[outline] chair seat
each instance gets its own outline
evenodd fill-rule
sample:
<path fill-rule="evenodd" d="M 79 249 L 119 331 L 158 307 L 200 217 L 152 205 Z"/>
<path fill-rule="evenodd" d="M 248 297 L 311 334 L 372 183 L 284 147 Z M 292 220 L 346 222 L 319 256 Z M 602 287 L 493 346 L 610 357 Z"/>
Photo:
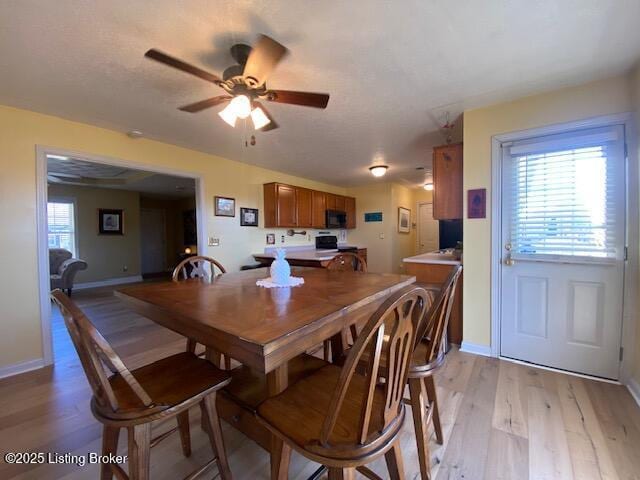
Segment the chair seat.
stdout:
<path fill-rule="evenodd" d="M 329 364 L 290 386 L 282 393 L 263 402 L 258 408 L 258 415 L 273 429 L 277 430 L 283 436 L 289 439 L 301 449 L 306 449 L 310 446 L 316 446 L 315 453 L 321 434 L 322 427 L 329 410 L 330 404 L 341 373 L 341 367 Z M 342 444 L 352 445 L 359 443 L 358 436 L 362 413 L 362 401 L 365 395 L 366 383 L 364 377 L 355 373 L 353 378 L 335 427 L 329 440 L 334 446 Z M 384 409 L 383 390 L 377 386 L 374 395 L 370 432 L 379 432 L 384 424 L 382 413 Z"/>
<path fill-rule="evenodd" d="M 171 407 L 179 405 L 190 400 L 195 404 L 199 399 L 200 394 L 207 394 L 224 386 L 230 382 L 231 377 L 227 372 L 216 367 L 206 360 L 200 358 L 189 352 L 184 352 L 165 358 L 131 371 L 133 375 L 156 405 Z M 119 405 L 119 410 L 130 410 L 146 408 L 120 375 L 115 375 L 108 378 Z"/>

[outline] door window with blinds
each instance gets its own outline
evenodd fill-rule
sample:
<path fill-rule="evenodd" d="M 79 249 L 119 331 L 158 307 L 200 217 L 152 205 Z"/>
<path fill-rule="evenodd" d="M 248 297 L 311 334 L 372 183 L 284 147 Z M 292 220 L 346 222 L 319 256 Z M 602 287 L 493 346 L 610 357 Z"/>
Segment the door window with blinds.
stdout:
<path fill-rule="evenodd" d="M 75 205 L 73 200 L 53 199 L 47 203 L 48 231 L 48 244 L 49 248 L 62 248 L 71 252 L 77 258 L 76 243 Z"/>
<path fill-rule="evenodd" d="M 508 248 L 513 258 L 570 261 L 612 261 L 621 258 L 624 233 L 624 213 L 621 208 L 624 196 L 624 140 L 622 127 L 609 127 L 536 138 L 503 146 L 506 158 L 504 176 L 505 194 L 511 195 L 510 229 Z"/>

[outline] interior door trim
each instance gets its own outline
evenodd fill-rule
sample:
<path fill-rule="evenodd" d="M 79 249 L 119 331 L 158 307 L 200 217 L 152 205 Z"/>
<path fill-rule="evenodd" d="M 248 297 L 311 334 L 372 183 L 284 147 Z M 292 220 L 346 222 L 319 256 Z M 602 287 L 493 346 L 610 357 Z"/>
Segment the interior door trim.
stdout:
<path fill-rule="evenodd" d="M 637 206 L 639 201 L 638 194 L 638 171 L 637 144 L 636 128 L 632 112 L 600 116 L 587 119 L 550 125 L 538 128 L 523 130 L 492 136 L 491 171 L 491 236 L 490 240 L 491 250 L 491 293 L 490 297 L 491 339 L 490 350 L 493 357 L 500 358 L 500 327 L 502 260 L 502 237 L 501 233 L 502 223 L 502 156 L 503 144 L 539 136 L 556 134 L 578 129 L 620 125 L 624 126 L 627 149 L 625 174 L 626 178 L 626 204 Z M 631 377 L 634 355 L 640 355 L 640 351 L 636 351 L 636 328 L 640 328 L 639 324 L 636 294 L 638 290 L 638 265 L 639 261 L 638 244 L 639 221 L 637 208 L 626 208 L 625 230 L 627 235 L 625 242 L 628 247 L 628 254 L 624 272 L 623 310 L 621 344 L 625 353 L 620 365 L 619 381 L 626 384 Z"/>

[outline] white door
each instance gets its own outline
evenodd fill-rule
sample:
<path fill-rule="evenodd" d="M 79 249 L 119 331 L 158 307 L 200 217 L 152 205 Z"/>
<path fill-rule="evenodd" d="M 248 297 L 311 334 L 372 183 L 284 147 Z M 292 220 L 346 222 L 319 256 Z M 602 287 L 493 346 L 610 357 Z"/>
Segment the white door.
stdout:
<path fill-rule="evenodd" d="M 141 270 L 142 274 L 155 273 L 166 271 L 166 238 L 165 215 L 164 210 L 156 209 L 141 209 Z"/>
<path fill-rule="evenodd" d="M 433 219 L 433 207 L 432 203 L 420 203 L 418 209 L 418 253 L 425 253 L 434 251 L 439 249 L 439 222 Z"/>
<path fill-rule="evenodd" d="M 502 219 L 501 314 L 501 355 L 542 365 L 613 379 L 618 377 L 620 352 L 625 251 L 625 167 L 623 126 L 615 126 L 535 138 L 502 146 Z"/>

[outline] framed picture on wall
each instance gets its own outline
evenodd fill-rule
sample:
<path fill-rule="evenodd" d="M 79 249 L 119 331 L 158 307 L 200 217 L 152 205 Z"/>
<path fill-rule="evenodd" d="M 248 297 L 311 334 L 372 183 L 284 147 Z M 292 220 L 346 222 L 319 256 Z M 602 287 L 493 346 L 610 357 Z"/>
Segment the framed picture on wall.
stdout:
<path fill-rule="evenodd" d="M 215 215 L 218 216 L 235 217 L 235 200 L 234 198 L 215 196 L 214 199 L 214 205 Z"/>
<path fill-rule="evenodd" d="M 258 209 L 240 207 L 240 222 L 241 226 L 253 226 L 258 227 Z"/>
<path fill-rule="evenodd" d="M 403 207 L 398 207 L 398 233 L 410 233 L 411 223 L 411 210 Z"/>
<path fill-rule="evenodd" d="M 99 234 L 104 235 L 124 235 L 123 225 L 124 221 L 122 209 L 98 209 L 98 218 Z"/>

